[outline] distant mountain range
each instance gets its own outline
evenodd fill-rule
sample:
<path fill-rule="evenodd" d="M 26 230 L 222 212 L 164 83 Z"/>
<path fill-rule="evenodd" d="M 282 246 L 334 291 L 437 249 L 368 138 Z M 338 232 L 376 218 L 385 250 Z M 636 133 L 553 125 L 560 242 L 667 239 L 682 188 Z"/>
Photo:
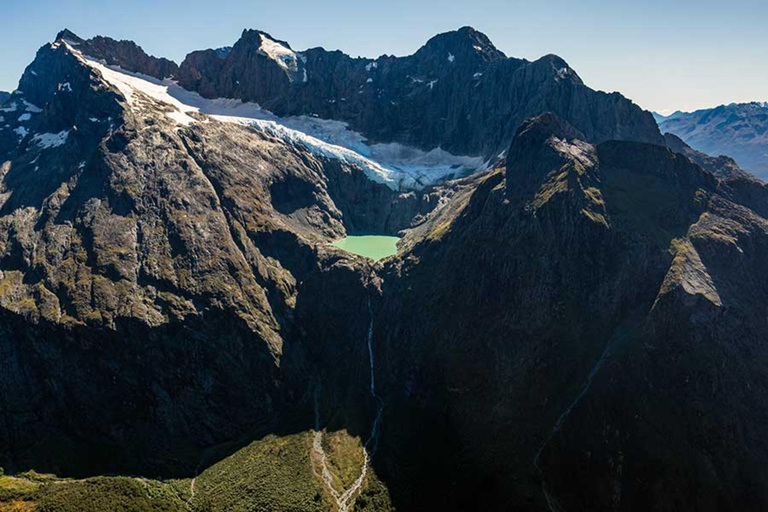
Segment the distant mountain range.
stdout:
<path fill-rule="evenodd" d="M 655 112 L 654 116 L 662 132 L 671 133 L 679 137 L 696 150 L 715 156 L 726 155 L 734 158 L 740 167 L 764 178 L 768 178 L 768 102 L 754 102 L 750 103 L 735 103 L 688 113 L 678 111 L 666 117 Z"/>

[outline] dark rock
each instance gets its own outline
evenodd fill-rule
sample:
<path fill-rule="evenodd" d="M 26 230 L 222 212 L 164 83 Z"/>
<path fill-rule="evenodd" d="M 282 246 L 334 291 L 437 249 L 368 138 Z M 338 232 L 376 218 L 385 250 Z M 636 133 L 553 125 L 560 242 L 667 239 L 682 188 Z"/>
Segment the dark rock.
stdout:
<path fill-rule="evenodd" d="M 551 55 L 533 62 L 509 58 L 495 48 L 486 36 L 471 28 L 466 27 L 433 38 L 413 55 L 401 58 L 383 56 L 375 60 L 352 58 L 340 52 L 316 48 L 295 54 L 290 71 L 261 51 L 262 37 L 274 40 L 262 32 L 247 29 L 224 60 L 212 50 L 191 53 L 182 64 L 178 77 L 181 85 L 206 97 L 227 97 L 256 102 L 279 115 L 317 115 L 323 118 L 343 120 L 374 142 L 399 142 L 425 149 L 440 147 L 454 153 L 493 157 L 507 148 L 519 124 L 526 118 L 551 111 L 574 125 L 593 143 L 613 139 L 663 143 L 652 116 L 618 94 L 607 94 L 590 90 L 561 58 Z M 276 41 L 286 49 L 290 49 L 287 43 Z"/>
<path fill-rule="evenodd" d="M 85 55 L 104 61 L 107 65 L 120 67 L 128 71 L 144 74 L 159 79 L 178 77 L 178 65 L 168 59 L 155 57 L 147 55 L 144 50 L 133 42 L 124 40 L 118 41 L 108 37 L 98 36 L 85 41 L 67 29 L 57 34 L 56 41 L 63 40 L 74 45 Z"/>
<path fill-rule="evenodd" d="M 718 195 L 719 180 L 682 156 L 658 146 L 631 142 L 606 142 L 593 147 L 578 140 L 567 126 L 547 116 L 523 125 L 507 160 L 507 168 L 480 175 L 445 208 L 434 211 L 401 259 L 388 263 L 376 333 L 377 361 L 388 361 L 377 375 L 387 401 L 378 472 L 390 485 L 394 505 L 401 509 L 504 510 L 513 502 L 516 510 L 656 510 L 673 503 L 680 508 L 764 508 L 768 502 L 763 474 L 744 469 L 761 467 L 768 445 L 758 433 L 765 417 L 766 378 L 763 298 L 768 292 L 768 223 L 754 212 Z M 525 177 L 522 192 L 509 194 L 510 182 Z M 462 482 L 452 491 L 443 486 L 445 481 Z M 722 367 L 724 361 L 733 361 L 733 372 Z"/>

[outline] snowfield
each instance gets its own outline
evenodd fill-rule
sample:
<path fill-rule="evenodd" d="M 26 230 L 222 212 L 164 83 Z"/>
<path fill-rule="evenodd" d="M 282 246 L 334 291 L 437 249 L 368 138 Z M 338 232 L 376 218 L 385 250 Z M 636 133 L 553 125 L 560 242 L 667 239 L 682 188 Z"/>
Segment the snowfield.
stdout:
<path fill-rule="evenodd" d="M 368 178 L 396 190 L 413 190 L 474 172 L 483 166 L 482 158 L 453 155 L 439 148 L 427 152 L 395 143 L 369 145 L 362 135 L 349 129 L 347 123 L 307 116 L 281 118 L 255 104 L 231 99 L 206 99 L 181 87 L 171 80 L 162 80 L 112 67 L 82 54 L 70 45 L 70 50 L 88 65 L 99 72 L 106 81 L 117 88 L 131 105 L 140 108 L 145 96 L 172 107 L 165 113 L 178 124 L 185 125 L 200 122 L 188 113 L 204 113 L 217 121 L 243 125 L 262 131 L 292 144 L 300 145 L 319 156 L 337 159 L 360 168 Z M 291 57 L 274 47 L 269 47 L 277 61 L 285 63 Z"/>

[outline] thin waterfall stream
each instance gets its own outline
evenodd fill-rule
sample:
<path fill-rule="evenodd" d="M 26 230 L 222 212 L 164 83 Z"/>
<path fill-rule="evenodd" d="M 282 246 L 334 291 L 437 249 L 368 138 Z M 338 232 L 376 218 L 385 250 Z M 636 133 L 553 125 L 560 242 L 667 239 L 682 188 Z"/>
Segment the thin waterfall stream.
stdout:
<path fill-rule="evenodd" d="M 361 489 L 369 468 L 370 462 L 378 447 L 378 437 L 384 405 L 383 399 L 376 393 L 375 380 L 375 361 L 373 348 L 374 316 L 370 293 L 368 299 L 369 324 L 366 338 L 370 367 L 370 393 L 377 405 L 377 411 L 371 429 L 371 434 L 363 446 L 363 454 L 364 458 L 361 473 L 348 489 L 339 492 L 334 485 L 333 476 L 328 466 L 327 455 L 322 445 L 322 439 L 323 431 L 321 427 L 318 393 L 318 388 L 315 388 L 314 402 L 315 408 L 315 430 L 312 449 L 320 463 L 321 469 L 320 477 L 324 485 L 336 503 L 338 512 L 348 512 L 354 503 L 353 499 Z"/>

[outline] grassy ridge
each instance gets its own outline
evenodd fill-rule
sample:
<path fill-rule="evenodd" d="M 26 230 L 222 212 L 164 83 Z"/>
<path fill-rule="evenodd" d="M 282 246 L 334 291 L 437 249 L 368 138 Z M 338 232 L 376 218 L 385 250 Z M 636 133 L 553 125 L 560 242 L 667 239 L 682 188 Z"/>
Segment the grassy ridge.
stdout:
<path fill-rule="evenodd" d="M 59 479 L 51 475 L 38 475 L 32 471 L 15 477 L 0 476 L 0 512 L 107 512 L 148 512 L 152 511 L 165 512 L 179 512 L 188 510 L 185 504 L 171 487 L 162 482 L 125 477 L 99 477 L 82 480 L 73 480 Z"/>
<path fill-rule="evenodd" d="M 98 477 L 81 480 L 72 480 L 29 472 L 12 477 L 0 475 L 0 512 L 141 512 L 148 511 L 171 512 L 264 511 L 325 512 L 334 510 L 334 502 L 313 470 L 311 455 L 313 432 L 308 431 L 284 436 L 270 435 L 251 443 L 206 469 L 196 478 L 194 497 L 190 489 L 191 479 L 162 481 L 125 477 Z M 338 489 L 349 487 L 359 476 L 363 460 L 362 444 L 358 438 L 351 437 L 345 430 L 324 434 L 324 447 Z M 362 491 L 356 500 L 354 510 L 368 512 L 393 510 L 387 489 L 369 469 Z"/>

